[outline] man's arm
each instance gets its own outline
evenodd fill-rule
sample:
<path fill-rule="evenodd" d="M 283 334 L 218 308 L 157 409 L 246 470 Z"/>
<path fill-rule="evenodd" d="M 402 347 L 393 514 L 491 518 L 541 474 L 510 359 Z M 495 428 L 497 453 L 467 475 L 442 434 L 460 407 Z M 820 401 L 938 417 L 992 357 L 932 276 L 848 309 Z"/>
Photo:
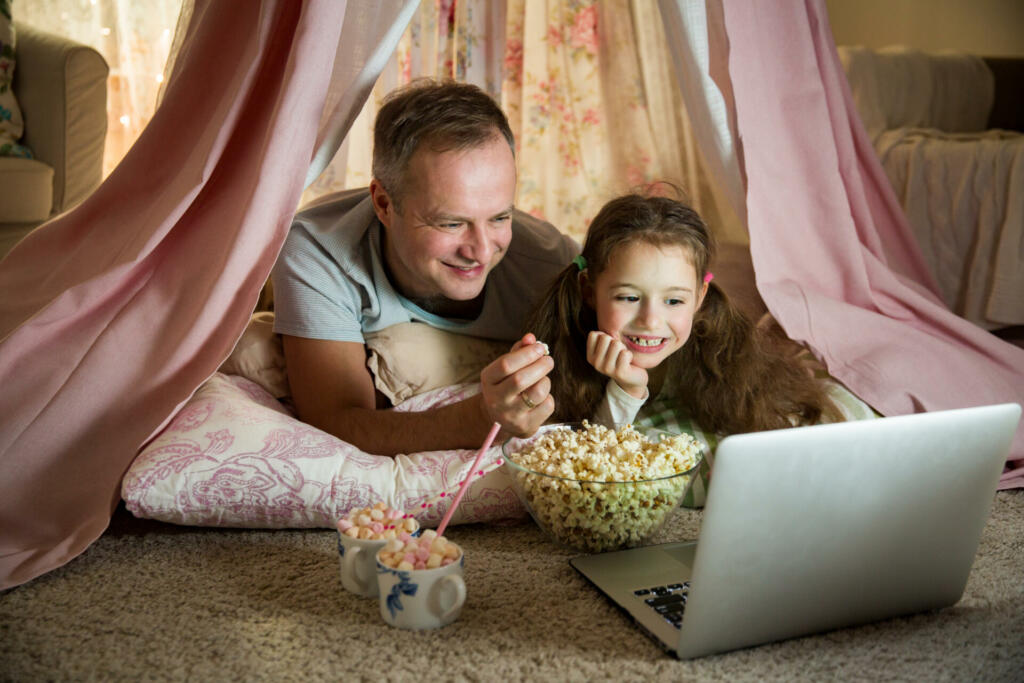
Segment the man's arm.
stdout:
<path fill-rule="evenodd" d="M 458 403 L 418 413 L 376 410 L 375 390 L 372 376 L 366 365 L 365 347 L 362 343 L 321 340 L 282 335 L 292 397 L 301 420 L 336 436 L 368 453 L 386 455 L 458 448 L 478 448 L 495 420 L 501 424 L 505 435 L 531 435 L 553 412 L 553 400 L 549 395 L 550 383 L 546 376 L 554 365 L 528 334 L 511 352 L 500 357 L 481 372 L 482 392 Z M 531 409 L 519 395 L 526 390 L 535 406 Z"/>

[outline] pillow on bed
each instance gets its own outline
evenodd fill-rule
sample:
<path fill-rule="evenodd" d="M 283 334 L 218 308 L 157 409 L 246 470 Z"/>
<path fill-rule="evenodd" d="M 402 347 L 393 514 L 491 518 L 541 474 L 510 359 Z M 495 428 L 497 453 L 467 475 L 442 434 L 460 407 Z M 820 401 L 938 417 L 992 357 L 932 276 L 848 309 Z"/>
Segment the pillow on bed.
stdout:
<path fill-rule="evenodd" d="M 370 354 L 366 364 L 374 376 L 376 386 L 395 406 L 417 395 L 441 388 L 478 380 L 479 372 L 489 363 L 510 348 L 510 344 L 453 333 L 424 324 L 411 322 L 399 324 L 366 336 L 366 343 Z M 242 376 L 258 384 L 277 399 L 289 395 L 281 337 L 273 332 L 274 315 L 270 312 L 260 312 L 253 315 L 247 328 L 231 354 L 219 369 L 221 373 Z"/>
<path fill-rule="evenodd" d="M 122 497 L 134 515 L 183 525 L 264 528 L 333 527 L 336 520 L 351 507 L 365 507 L 381 500 L 391 506 L 412 511 L 424 527 L 438 524 L 446 511 L 450 495 L 439 499 L 439 494 L 457 490 L 476 456 L 474 450 L 449 450 L 388 457 L 370 454 L 296 419 L 261 386 L 244 378 L 217 373 L 196 392 L 165 429 L 139 453 L 122 482 Z M 480 475 L 472 482 L 450 523 L 482 522 L 525 515 L 500 462 L 500 448 L 494 447 L 484 458 Z M 396 410 L 422 410 L 460 400 L 478 392 L 478 384 L 442 388 L 400 406 Z"/>

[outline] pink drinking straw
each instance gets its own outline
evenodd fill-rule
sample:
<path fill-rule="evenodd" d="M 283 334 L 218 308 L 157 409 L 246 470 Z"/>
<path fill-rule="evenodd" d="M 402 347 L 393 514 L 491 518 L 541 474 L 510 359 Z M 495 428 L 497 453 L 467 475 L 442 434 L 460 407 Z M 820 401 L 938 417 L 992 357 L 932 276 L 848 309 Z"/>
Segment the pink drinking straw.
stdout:
<path fill-rule="evenodd" d="M 438 536 L 442 536 L 457 506 L 461 500 L 471 480 L 476 472 L 480 462 L 484 454 L 492 444 L 501 426 L 496 422 L 492 427 L 483 444 L 479 450 L 467 476 L 461 485 L 455 497 L 437 529 L 436 532 Z"/>

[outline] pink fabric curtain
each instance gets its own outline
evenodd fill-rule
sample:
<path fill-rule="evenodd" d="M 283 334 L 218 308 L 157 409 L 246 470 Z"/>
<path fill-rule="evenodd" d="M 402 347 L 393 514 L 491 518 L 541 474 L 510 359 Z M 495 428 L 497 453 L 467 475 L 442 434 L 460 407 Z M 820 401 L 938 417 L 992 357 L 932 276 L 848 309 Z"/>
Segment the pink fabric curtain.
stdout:
<path fill-rule="evenodd" d="M 941 302 L 910 230 L 858 117 L 831 35 L 823 0 L 797 2 L 723 3 L 731 79 L 747 181 L 747 217 L 758 288 L 770 310 L 792 338 L 805 341 L 824 359 L 830 372 L 883 414 L 891 415 L 1004 402 L 1024 403 L 1024 350 L 1004 342 L 949 311 Z M 1017 432 L 1000 487 L 1024 486 L 1024 427 Z"/>
<path fill-rule="evenodd" d="M 324 0 L 226 3 L 214 0 L 197 2 L 162 103 L 143 135 L 105 182 L 84 204 L 30 234 L 0 265 L 0 588 L 20 584 L 75 557 L 103 532 L 118 501 L 120 480 L 138 450 L 226 357 L 241 334 L 285 236 L 309 168 L 346 9 L 344 1 Z"/>

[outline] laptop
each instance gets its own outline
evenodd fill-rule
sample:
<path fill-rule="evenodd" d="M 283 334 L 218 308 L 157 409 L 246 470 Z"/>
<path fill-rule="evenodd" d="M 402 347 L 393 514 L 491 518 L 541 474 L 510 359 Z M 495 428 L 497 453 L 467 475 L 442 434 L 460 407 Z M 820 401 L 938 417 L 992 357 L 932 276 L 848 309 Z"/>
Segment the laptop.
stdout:
<path fill-rule="evenodd" d="M 571 565 L 627 612 L 671 654 L 686 659 L 952 605 L 961 598 L 1022 410 L 1018 403 L 1005 404 L 729 436 L 717 448 L 698 541 L 664 544 L 571 558 Z"/>

